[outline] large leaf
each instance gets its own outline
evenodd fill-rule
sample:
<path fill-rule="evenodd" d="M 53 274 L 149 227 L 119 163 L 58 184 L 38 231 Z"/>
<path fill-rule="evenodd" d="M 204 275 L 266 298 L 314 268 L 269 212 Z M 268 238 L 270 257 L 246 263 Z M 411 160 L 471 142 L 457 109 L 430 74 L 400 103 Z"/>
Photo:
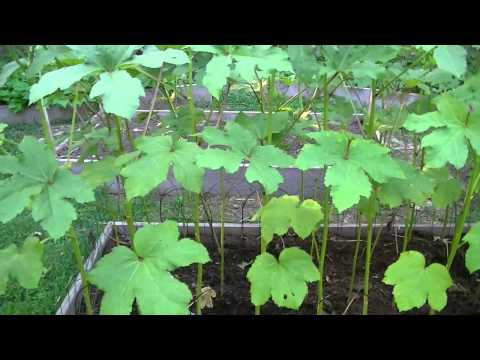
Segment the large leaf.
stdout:
<path fill-rule="evenodd" d="M 210 260 L 207 250 L 199 243 L 189 239 L 179 239 L 179 231 L 176 223 L 170 220 L 158 225 L 147 225 L 136 232 L 134 242 L 135 252 L 124 246 L 116 246 L 112 252 L 104 256 L 89 274 L 90 281 L 105 292 L 101 305 L 100 314 L 107 315 L 127 315 L 131 313 L 133 303 L 135 300 L 142 315 L 189 315 L 188 304 L 192 298 L 191 292 L 186 285 L 173 277 L 170 272 L 179 267 L 183 267 L 195 263 L 206 263 Z"/>
<path fill-rule="evenodd" d="M 262 184 L 267 194 L 271 194 L 278 190 L 278 186 L 283 182 L 283 177 L 277 169 L 272 168 L 272 165 L 283 167 L 287 167 L 294 164 L 294 159 L 289 155 L 272 145 L 267 145 L 263 146 L 257 146 L 249 159 L 249 165 L 245 175 L 246 180 L 251 183 L 257 181 Z"/>
<path fill-rule="evenodd" d="M 462 240 L 469 245 L 468 249 L 465 255 L 465 262 L 466 266 L 470 273 L 480 270 L 480 223 L 475 223 L 472 227 Z"/>
<path fill-rule="evenodd" d="M 40 74 L 45 66 L 53 63 L 55 59 L 64 60 L 71 59 L 75 58 L 74 52 L 65 45 L 48 45 L 47 49 L 41 48 L 36 51 L 35 56 L 32 62 L 28 68 L 26 72 L 27 77 L 30 78 Z"/>
<path fill-rule="evenodd" d="M 125 177 L 125 188 L 128 199 L 147 194 L 162 182 L 166 180 L 169 169 L 172 165 L 175 178 L 186 190 L 199 193 L 202 189 L 204 170 L 196 165 L 196 156 L 200 150 L 198 146 L 194 143 L 181 139 L 174 141 L 171 136 L 156 136 L 152 137 L 143 137 L 136 140 L 136 148 L 143 154 L 136 160 L 127 164 L 121 171 L 121 175 Z"/>
<path fill-rule="evenodd" d="M 258 75 L 262 72 L 268 75 L 268 73 L 272 71 L 285 72 L 293 72 L 292 66 L 288 58 L 288 53 L 282 49 L 268 45 L 259 45 L 255 46 L 244 46 L 240 47 L 231 54 L 235 61 L 235 66 L 234 71 L 243 81 L 251 82 L 256 80 L 255 70 L 259 69 Z"/>
<path fill-rule="evenodd" d="M 385 284 L 394 286 L 393 293 L 396 305 L 400 311 L 406 311 L 423 306 L 427 302 L 433 310 L 440 311 L 447 305 L 447 290 L 452 284 L 452 280 L 446 267 L 437 263 L 432 264 L 425 268 L 425 259 L 423 255 L 416 251 L 408 251 L 402 253 L 399 259 L 387 268 L 383 281 Z"/>
<path fill-rule="evenodd" d="M 379 199 L 382 203 L 388 205 L 391 209 L 399 206 L 406 202 L 413 202 L 416 204 L 423 204 L 432 194 L 434 190 L 434 184 L 428 176 L 414 168 L 411 164 L 399 159 L 395 159 L 396 162 L 402 170 L 406 178 L 404 179 L 391 178 L 387 183 L 381 184 L 378 194 Z"/>
<path fill-rule="evenodd" d="M 80 175 L 86 183 L 93 189 L 94 189 L 112 180 L 120 174 L 121 167 L 116 164 L 116 158 L 109 156 L 99 161 L 87 163 L 85 167 Z"/>
<path fill-rule="evenodd" d="M 5 248 L 0 250 L 0 295 L 4 295 L 9 278 L 16 279 L 23 288 L 29 289 L 33 289 L 37 287 L 44 269 L 42 262 L 43 252 L 43 244 L 34 236 L 29 236 L 24 242 L 20 250 L 16 244 L 12 244 Z"/>
<path fill-rule="evenodd" d="M 33 218 L 55 239 L 63 236 L 77 216 L 75 209 L 67 199 L 74 199 L 78 202 L 82 203 L 94 200 L 94 195 L 91 189 L 78 176 L 74 176 L 69 170 L 59 167 L 53 153 L 37 140 L 32 137 L 26 136 L 18 147 L 22 155 L 19 159 L 11 157 L 0 157 L 0 173 L 11 174 L 2 184 L 0 191 L 0 221 L 5 223 L 11 220 L 23 211 L 26 207 L 31 206 Z"/>
<path fill-rule="evenodd" d="M 142 48 L 144 45 L 66 45 L 71 49 L 75 51 L 84 58 L 87 64 L 92 64 L 108 72 L 114 71 L 118 66 L 131 57 L 134 51 Z"/>
<path fill-rule="evenodd" d="M 433 55 L 438 67 L 443 70 L 447 71 L 459 78 L 465 74 L 467 68 L 467 64 L 466 57 L 467 53 L 464 47 L 459 45 L 441 45 L 435 50 Z"/>
<path fill-rule="evenodd" d="M 265 304 L 271 296 L 277 306 L 293 309 L 299 309 L 308 291 L 307 282 L 319 281 L 319 273 L 310 256 L 304 251 L 296 247 L 284 249 L 280 254 L 278 262 L 273 255 L 266 253 L 258 256 L 247 273 L 247 277 L 251 284 L 251 300 L 254 305 L 259 306 Z"/>
<path fill-rule="evenodd" d="M 298 236 L 303 239 L 310 235 L 317 227 L 320 221 L 323 217 L 321 206 L 315 201 L 310 199 L 300 202 L 298 196 L 285 195 L 277 198 L 272 198 L 267 204 L 258 211 L 253 220 L 260 218 L 262 238 L 267 244 L 273 239 L 273 235 L 284 235 L 291 226 Z"/>
<path fill-rule="evenodd" d="M 64 90 L 68 88 L 85 77 L 101 69 L 97 66 L 94 65 L 79 64 L 62 68 L 44 74 L 37 83 L 30 88 L 29 103 L 30 104 L 34 103 L 48 95 L 52 94 L 59 89 Z"/>
<path fill-rule="evenodd" d="M 314 55 L 312 46 L 306 45 L 288 45 L 288 54 L 294 70 L 298 78 L 302 83 L 307 84 L 311 84 L 316 80 L 318 84 L 318 78 L 320 67 L 315 56 Z"/>
<path fill-rule="evenodd" d="M 224 168 L 226 172 L 231 173 L 235 173 L 238 169 L 242 163 L 243 159 L 243 155 L 238 152 L 230 150 L 226 150 L 214 148 L 208 148 L 198 153 L 197 158 L 197 165 L 204 168 L 215 170 L 219 169 Z"/>
<path fill-rule="evenodd" d="M 234 121 L 241 126 L 246 129 L 253 133 L 257 140 L 261 141 L 265 143 L 268 137 L 268 117 L 269 115 L 261 113 L 254 116 L 248 116 L 241 112 L 240 112 Z M 272 126 L 271 130 L 273 135 L 278 134 L 285 130 L 288 126 L 290 117 L 290 113 L 285 111 L 280 112 L 272 113 L 271 126 Z"/>
<path fill-rule="evenodd" d="M 231 121 L 226 124 L 224 131 L 216 128 L 210 127 L 205 128 L 202 134 L 203 139 L 208 142 L 210 146 L 214 146 L 221 145 L 229 147 L 234 153 L 241 154 L 243 159 L 249 161 L 248 169 L 245 174 L 246 180 L 251 183 L 257 181 L 262 184 L 268 195 L 278 190 L 278 185 L 283 182 L 283 178 L 279 171 L 271 166 L 287 167 L 293 164 L 294 159 L 286 153 L 272 145 L 261 146 L 251 131 L 246 129 L 237 123 Z"/>
<path fill-rule="evenodd" d="M 132 118 L 139 105 L 139 98 L 146 95 L 139 79 L 133 78 L 124 69 L 110 73 L 105 72 L 100 75 L 100 79 L 92 88 L 90 94 L 91 98 L 102 96 L 104 108 L 106 112 L 115 114 L 126 119 Z"/>
<path fill-rule="evenodd" d="M 436 101 L 438 111 L 422 114 L 424 115 L 410 115 L 407 119 L 403 126 L 407 129 L 418 133 L 422 133 L 430 129 L 434 129 L 429 134 L 423 137 L 421 146 L 426 149 L 425 162 L 427 168 L 439 168 L 449 163 L 453 165 L 458 169 L 464 166 L 468 156 L 468 142 L 476 152 L 480 155 L 480 113 L 476 112 L 469 112 L 465 104 L 449 95 L 442 95 Z"/>
<path fill-rule="evenodd" d="M 432 202 L 435 207 L 443 209 L 452 204 L 459 199 L 462 193 L 462 184 L 456 179 L 450 177 L 448 167 L 444 167 L 442 168 L 435 168 L 428 169 L 425 173 L 426 176 L 430 177 L 430 178 L 434 185 L 434 190 L 432 196 Z"/>
<path fill-rule="evenodd" d="M 226 84 L 231 71 L 230 66 L 232 62 L 232 58 L 229 56 L 220 55 L 218 56 L 214 56 L 207 65 L 205 74 L 202 81 L 204 86 L 208 89 L 209 93 L 218 100 L 222 93 L 223 89 Z"/>
<path fill-rule="evenodd" d="M 8 79 L 20 66 L 16 61 L 12 61 L 2 66 L 0 73 L 0 88 L 4 86 Z"/>
<path fill-rule="evenodd" d="M 358 203 L 362 196 L 369 197 L 372 189 L 370 178 L 379 183 L 384 183 L 393 178 L 404 179 L 405 175 L 400 167 L 388 154 L 388 149 L 371 141 L 360 139 L 351 139 L 347 155 L 347 148 L 349 141 L 345 134 L 331 131 L 323 131 L 308 134 L 309 137 L 315 140 L 316 144 L 308 144 L 304 146 L 297 158 L 296 164 L 299 169 L 306 170 L 317 167 L 328 166 L 325 178 L 325 185 L 332 188 L 331 192 L 333 203 L 340 212 Z"/>
<path fill-rule="evenodd" d="M 188 55 L 182 50 L 169 48 L 164 50 L 160 50 L 154 46 L 150 46 L 145 49 L 143 54 L 135 56 L 130 63 L 138 64 L 146 67 L 153 68 L 158 68 L 162 67 L 164 63 L 172 64 L 177 65 L 181 65 L 186 64 L 190 62 Z"/>

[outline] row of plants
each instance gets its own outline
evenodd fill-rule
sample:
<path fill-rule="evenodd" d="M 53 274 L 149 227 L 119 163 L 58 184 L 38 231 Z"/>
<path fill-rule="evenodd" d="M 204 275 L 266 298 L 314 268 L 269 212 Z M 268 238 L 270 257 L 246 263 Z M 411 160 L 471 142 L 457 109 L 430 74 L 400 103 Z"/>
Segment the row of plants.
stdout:
<path fill-rule="evenodd" d="M 42 274 L 42 254 L 44 241 L 55 241 L 67 234 L 81 278 L 84 303 L 88 314 L 94 313 L 88 288 L 93 284 L 104 292 L 100 314 L 130 314 L 135 302 L 141 314 L 190 314 L 189 306 L 195 302 L 197 315 L 202 312 L 203 265 L 211 260 L 200 236 L 200 210 L 205 170 L 218 170 L 220 193 L 220 295 L 225 285 L 224 177 L 244 167 L 246 182 L 259 184 L 262 190 L 261 205 L 252 220 L 261 222 L 259 253 L 247 274 L 256 315 L 270 298 L 277 306 L 298 310 L 307 294 L 307 283 L 317 282 L 317 314 L 324 313 L 324 274 L 332 210 L 343 212 L 356 206 L 359 238 L 363 218 L 368 228 L 364 244 L 363 313 L 367 315 L 374 236 L 374 220 L 381 206 L 405 211 L 405 230 L 400 258 L 387 268 L 383 281 L 393 287 L 393 298 L 400 312 L 427 305 L 434 311 L 441 311 L 447 305 L 447 291 L 453 283 L 449 272 L 461 246 L 466 246 L 465 265 L 472 274 L 480 268 L 480 227 L 478 223 L 463 237 L 473 198 L 478 194 L 480 178 L 480 115 L 478 111 L 477 72 L 467 77 L 466 49 L 457 45 L 377 46 L 241 46 L 71 45 L 39 48 L 36 56 L 21 60 L 38 81 L 30 87 L 29 100 L 47 114 L 41 119 L 45 143 L 26 135 L 13 154 L 4 148 L 0 161 L 0 221 L 7 223 L 27 208 L 49 236 L 44 240 L 29 236 L 21 248 L 13 245 L 1 250 L 0 295 L 11 277 L 27 288 L 36 287 Z M 72 203 L 95 202 L 95 190 L 117 178 L 123 186 L 126 198 L 123 211 L 131 246 L 117 245 L 86 274 L 75 225 L 78 216 Z M 132 202 L 149 194 L 166 179 L 171 170 L 176 181 L 195 198 L 191 211 L 195 225 L 194 240 L 180 237 L 177 222 L 169 221 L 136 229 Z M 409 249 L 417 214 L 416 208 L 431 201 L 436 208 L 448 210 L 458 199 L 464 199 L 445 263 L 426 264 L 424 254 Z M 203 84 L 215 100 L 212 105 L 222 112 L 230 89 L 235 83 L 251 89 L 262 112 L 253 118 L 240 113 L 234 121 L 210 123 L 202 110 L 194 107 L 193 83 Z M 59 90 L 73 89 L 73 113 L 67 163 L 62 167 L 57 163 L 44 99 Z M 81 92 L 96 100 L 103 111 L 103 127 L 83 134 L 83 157 L 95 153 L 99 161 L 87 163 L 79 177 L 70 172 L 76 116 Z M 323 169 L 318 181 L 322 185 L 321 200 L 305 199 L 300 182 L 298 195 L 274 196 L 284 179 L 278 169 L 290 167 L 302 173 L 311 169 Z M 131 121 L 145 92 L 139 75 L 154 82 L 154 95 L 141 136 L 129 137 Z M 336 88 L 368 83 L 372 93 L 367 109 L 357 109 L 358 104 L 332 96 Z M 311 244 L 311 255 L 298 247 L 285 247 L 277 258 L 268 251 L 274 240 L 290 231 Z M 148 125 L 160 92 L 166 100 L 172 113 L 150 134 Z M 189 287 L 172 276 L 176 268 L 197 264 L 194 302 Z M 414 103 L 388 107 L 385 98 L 397 90 L 419 92 L 421 98 Z M 276 82 L 299 84 L 300 93 L 278 104 Z M 187 104 L 177 107 L 172 100 L 180 83 L 187 87 Z M 365 114 L 357 123 L 358 133 L 349 131 L 352 115 L 360 110 Z M 392 156 L 393 140 L 403 136 L 405 150 Z M 353 285 L 361 244 L 358 240 L 352 260 L 352 281 Z M 293 136 L 301 146 L 293 155 L 284 140 Z M 304 98 L 301 88 L 312 88 L 311 97 Z M 321 109 L 321 117 L 310 116 L 312 108 Z M 459 180 L 460 169 L 468 176 L 466 184 Z M 98 154 L 99 143 L 106 151 Z"/>

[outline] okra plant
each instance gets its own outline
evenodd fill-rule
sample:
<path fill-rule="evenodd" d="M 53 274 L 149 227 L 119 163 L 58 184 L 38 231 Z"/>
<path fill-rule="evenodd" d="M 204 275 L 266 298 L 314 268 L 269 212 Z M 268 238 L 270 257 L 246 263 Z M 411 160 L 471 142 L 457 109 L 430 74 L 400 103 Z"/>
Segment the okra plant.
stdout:
<path fill-rule="evenodd" d="M 91 284 L 104 291 L 99 314 L 190 314 L 194 302 L 197 315 L 202 313 L 203 265 L 211 260 L 200 236 L 200 208 L 206 170 L 219 170 L 220 197 L 220 294 L 225 295 L 225 175 L 240 172 L 247 182 L 261 185 L 262 199 L 252 220 L 260 223 L 260 252 L 246 274 L 256 315 L 270 299 L 278 306 L 299 311 L 308 292 L 308 283 L 316 283 L 316 314 L 323 314 L 326 295 L 324 285 L 331 218 L 334 207 L 341 214 L 353 209 L 357 214 L 357 235 L 347 302 L 351 301 L 358 259 L 365 254 L 362 313 L 367 315 L 373 251 L 382 232 L 374 238 L 374 220 L 384 206 L 392 211 L 404 208 L 405 228 L 401 254 L 385 271 L 383 282 L 393 287 L 393 299 L 400 312 L 428 305 L 432 312 L 444 310 L 453 281 L 450 269 L 461 248 L 465 246 L 465 267 L 472 273 L 480 269 L 480 223 L 475 223 L 464 237 L 464 229 L 480 186 L 480 105 L 478 72 L 467 66 L 467 52 L 463 46 L 451 45 L 362 46 L 326 45 L 30 45 L 25 52 L 11 52 L 12 58 L 0 71 L 0 89 L 13 73 L 23 71 L 31 84 L 28 101 L 39 109 L 43 141 L 26 135 L 19 144 L 5 136 L 6 126 L 0 124 L 0 222 L 5 223 L 27 210 L 45 232 L 45 236 L 30 235 L 22 244 L 12 244 L 0 250 L 0 296 L 12 280 L 27 289 L 38 287 L 45 269 L 42 260 L 45 243 L 66 237 L 70 242 L 82 284 L 82 294 L 88 315 L 95 312 L 90 296 Z M 95 201 L 95 191 L 116 179 L 126 195 L 122 216 L 126 221 L 130 245 L 117 243 L 88 273 L 84 269 L 75 222 L 78 216 L 74 205 Z M 171 219 L 137 229 L 133 200 L 144 199 L 167 180 L 170 173 L 180 188 L 194 195 L 192 208 L 195 240 L 180 238 L 178 224 Z M 431 206 L 444 211 L 443 238 L 449 215 L 463 196 L 463 201 L 445 263 L 426 263 L 425 255 L 413 249 L 416 207 Z M 48 118 L 48 99 L 61 91 L 70 91 L 73 113 L 67 144 L 67 163 L 62 166 L 57 163 L 55 148 L 58 143 Z M 227 107 L 230 94 L 237 86 L 250 91 L 261 111 L 252 116 L 240 112 L 233 120 L 223 121 L 222 114 Z M 280 168 L 293 168 L 299 171 L 299 195 L 277 196 L 283 179 Z M 320 200 L 305 198 L 304 171 L 319 169 Z M 195 294 L 175 277 L 175 269 L 196 264 Z M 268 245 L 291 230 L 299 239 L 298 246 L 283 248 L 276 258 Z M 209 116 L 194 101 L 194 86 L 204 86 L 212 98 Z M 79 105 L 98 106 L 100 123 L 77 121 Z M 153 96 L 143 116 L 136 114 L 147 85 L 153 88 Z M 391 106 L 389 95 L 416 91 L 417 101 L 402 98 L 399 105 Z M 170 113 L 152 125 L 155 110 L 160 100 L 167 104 Z M 79 176 L 71 172 L 74 148 L 80 148 L 78 163 L 84 167 Z M 368 222 L 364 253 L 360 253 L 362 216 Z M 286 140 L 293 136 L 301 147 L 293 155 Z M 282 87 L 297 85 L 295 94 L 281 97 Z M 368 100 L 364 99 L 354 87 L 369 87 Z M 460 169 L 469 173 L 464 186 L 458 176 Z M 218 109 L 216 125 L 211 123 L 211 110 Z M 140 123 L 144 127 L 136 137 L 133 128 Z M 310 255 L 300 248 L 310 240 Z M 405 147 L 397 147 L 401 136 Z M 321 245 L 316 239 L 321 230 Z"/>

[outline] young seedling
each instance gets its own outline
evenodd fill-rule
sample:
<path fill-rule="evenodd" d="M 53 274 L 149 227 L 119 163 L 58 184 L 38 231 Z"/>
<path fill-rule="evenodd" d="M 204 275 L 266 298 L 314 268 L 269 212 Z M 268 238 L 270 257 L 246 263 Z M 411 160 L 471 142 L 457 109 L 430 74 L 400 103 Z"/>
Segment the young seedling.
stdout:
<path fill-rule="evenodd" d="M 427 302 L 431 309 L 436 311 L 440 311 L 447 305 L 447 290 L 453 283 L 447 268 L 443 265 L 436 263 L 431 264 L 425 268 L 425 258 L 420 252 L 414 251 L 406 251 L 401 254 L 398 260 L 387 268 L 383 281 L 385 284 L 394 286 L 393 295 L 399 311 L 407 311 L 415 308 L 419 308 Z"/>
<path fill-rule="evenodd" d="M 257 307 L 264 305 L 271 296 L 277 306 L 298 310 L 307 293 L 306 283 L 320 280 L 319 272 L 315 267 L 311 258 L 306 252 L 296 247 L 285 248 L 281 253 L 278 260 L 266 251 L 257 256 L 248 273 L 247 277 L 251 284 L 251 301 Z M 256 213 L 252 220 L 261 219 L 261 236 L 266 245 L 272 241 L 274 235 L 284 235 L 291 227 L 301 239 L 305 239 L 316 230 L 322 217 L 321 207 L 316 201 L 309 199 L 300 203 L 298 196 L 285 195 L 279 198 L 273 198 Z"/>

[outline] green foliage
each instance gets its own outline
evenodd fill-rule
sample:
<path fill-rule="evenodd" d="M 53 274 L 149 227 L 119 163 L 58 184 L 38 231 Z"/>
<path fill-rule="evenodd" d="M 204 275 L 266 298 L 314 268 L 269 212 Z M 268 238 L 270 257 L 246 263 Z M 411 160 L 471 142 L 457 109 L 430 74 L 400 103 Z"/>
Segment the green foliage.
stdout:
<path fill-rule="evenodd" d="M 387 183 L 381 184 L 378 194 L 379 199 L 382 203 L 388 205 L 391 209 L 399 206 L 406 202 L 412 202 L 419 205 L 424 203 L 432 194 L 434 190 L 434 186 L 430 178 L 425 174 L 419 171 L 415 167 L 404 161 L 399 159 L 395 159 L 396 162 L 402 170 L 406 178 L 404 179 L 391 178 Z"/>
<path fill-rule="evenodd" d="M 444 95 L 436 100 L 437 111 L 420 115 L 410 115 L 403 126 L 408 130 L 423 134 L 428 129 L 435 128 L 432 132 L 422 138 L 421 146 L 426 149 L 425 163 L 427 167 L 436 168 L 442 167 L 449 162 L 458 169 L 462 168 L 465 164 L 467 160 L 469 151 L 468 146 L 469 143 L 478 155 L 480 152 L 480 115 L 478 112 L 470 113 L 463 103 L 449 95 Z"/>
<path fill-rule="evenodd" d="M 9 78 L 14 72 L 20 68 L 20 66 L 17 62 L 13 61 L 12 61 L 2 66 L 0 73 L 0 88 L 2 88 L 6 83 Z"/>
<path fill-rule="evenodd" d="M 306 170 L 318 167 L 328 166 L 325 178 L 325 186 L 331 186 L 331 194 L 334 206 L 341 212 L 358 203 L 362 196 L 369 197 L 372 189 L 371 180 L 380 183 L 386 183 L 390 178 L 404 179 L 405 175 L 400 167 L 388 154 L 388 149 L 371 141 L 355 138 L 350 140 L 345 133 L 339 133 L 331 131 L 324 131 L 308 134 L 317 144 L 305 144 L 297 158 L 296 164 L 299 169 Z"/>
<path fill-rule="evenodd" d="M 247 277 L 251 284 L 251 300 L 254 305 L 259 306 L 265 304 L 271 296 L 277 306 L 298 310 L 304 299 L 307 293 L 307 282 L 319 281 L 319 273 L 310 256 L 302 250 L 296 247 L 292 247 L 285 249 L 281 252 L 278 261 L 273 255 L 266 253 L 257 256 L 254 262 L 248 272 Z"/>
<path fill-rule="evenodd" d="M 0 146 L 2 146 L 5 139 L 5 134 L 4 132 L 8 125 L 6 124 L 4 124 L 0 123 Z"/>
<path fill-rule="evenodd" d="M 261 229 L 262 239 L 268 244 L 273 239 L 273 235 L 284 235 L 291 227 L 299 237 L 304 239 L 315 231 L 323 217 L 321 206 L 315 201 L 309 198 L 301 203 L 298 196 L 285 195 L 277 198 L 272 198 L 268 203 L 257 212 L 252 220 L 260 219 L 261 223 Z"/>
<path fill-rule="evenodd" d="M 462 193 L 462 186 L 460 182 L 455 178 L 451 178 L 447 167 L 442 167 L 444 168 L 430 169 L 426 170 L 425 175 L 431 178 L 434 185 L 434 190 L 432 194 L 432 201 L 433 205 L 437 208 L 445 209 L 446 207 L 455 203 L 460 197 Z"/>
<path fill-rule="evenodd" d="M 187 190 L 192 192 L 199 193 L 202 189 L 204 170 L 196 165 L 196 155 L 200 150 L 198 146 L 194 143 L 189 142 L 183 139 L 173 140 L 171 136 L 156 136 L 152 137 L 143 137 L 139 138 L 135 141 L 136 147 L 140 152 L 140 157 L 134 161 L 129 153 L 118 158 L 119 163 L 127 156 L 129 160 L 126 165 L 121 171 L 121 175 L 125 177 L 125 188 L 128 199 L 147 194 L 162 182 L 166 180 L 169 168 L 172 166 L 175 179 Z"/>
<path fill-rule="evenodd" d="M 467 53 L 463 46 L 457 45 L 439 45 L 434 51 L 433 55 L 436 62 L 439 68 L 448 72 L 454 75 L 458 78 L 465 74 L 467 67 L 466 57 Z"/>
<path fill-rule="evenodd" d="M 37 287 L 44 270 L 42 261 L 43 253 L 43 245 L 38 238 L 32 235 L 25 240 L 20 250 L 16 244 L 12 244 L 5 248 L 0 250 L 0 295 L 4 295 L 9 278 L 16 279 L 23 288 L 32 289 Z"/>
<path fill-rule="evenodd" d="M 462 240 L 469 245 L 465 255 L 465 264 L 470 273 L 480 270 L 480 223 L 475 223 L 472 227 Z"/>
<path fill-rule="evenodd" d="M 0 103 L 8 105 L 8 109 L 13 112 L 17 113 L 24 110 L 28 105 L 28 96 L 30 85 L 25 79 L 21 71 L 18 71 L 10 77 L 3 86 L 0 86 Z"/>
<path fill-rule="evenodd" d="M 190 61 L 187 55 L 184 51 L 177 49 L 168 48 L 164 50 L 160 50 L 154 46 L 147 46 L 144 51 L 143 54 L 135 56 L 131 62 L 132 63 L 141 65 L 150 68 L 158 68 L 162 67 L 165 63 L 177 65 L 181 65 L 189 63 Z"/>
<path fill-rule="evenodd" d="M 212 58 L 212 60 L 208 63 L 206 67 L 206 71 L 202 81 L 203 85 L 209 90 L 210 94 L 216 98 L 217 100 L 220 99 L 223 89 L 226 84 L 231 71 L 230 66 L 232 62 L 232 58 L 229 56 L 220 55 Z"/>
<path fill-rule="evenodd" d="M 140 80 L 132 77 L 124 70 L 120 70 L 109 73 L 103 73 L 100 75 L 100 79 L 91 89 L 90 97 L 94 98 L 98 96 L 102 96 L 104 108 L 106 112 L 115 114 L 124 118 L 129 119 L 133 116 L 139 105 L 139 98 L 145 95 L 145 93 Z"/>
<path fill-rule="evenodd" d="M 73 220 L 78 217 L 73 206 L 67 199 L 73 199 L 80 203 L 84 203 L 95 199 L 93 193 L 83 182 L 80 178 L 73 175 L 69 170 L 59 167 L 55 158 L 45 145 L 40 143 L 32 137 L 26 136 L 18 147 L 22 154 L 18 159 L 12 156 L 0 156 L 0 173 L 11 175 L 2 184 L 0 191 L 0 221 L 4 223 L 11 220 L 19 214 L 27 207 L 31 208 L 33 219 L 39 222 L 52 238 L 57 239 L 65 234 Z"/>
<path fill-rule="evenodd" d="M 186 285 L 173 277 L 170 272 L 180 267 L 184 267 L 194 263 L 206 263 L 210 260 L 207 250 L 199 243 L 189 239 L 179 239 L 179 231 L 176 223 L 170 220 L 158 225 L 148 225 L 137 231 L 133 242 L 135 251 L 123 246 L 116 246 L 111 253 L 104 256 L 89 274 L 90 281 L 105 292 L 102 301 L 100 313 L 104 315 L 127 315 L 131 313 L 133 304 L 135 299 L 141 314 L 162 315 L 189 315 L 188 304 L 192 298 L 190 291 Z"/>
<path fill-rule="evenodd" d="M 236 122 L 230 121 L 226 125 L 223 131 L 217 128 L 211 127 L 206 127 L 202 133 L 203 139 L 211 146 L 226 146 L 236 154 L 234 158 L 239 159 L 241 154 L 241 157 L 249 162 L 245 175 L 246 180 L 251 183 L 257 181 L 264 186 L 266 193 L 270 194 L 274 192 L 278 189 L 278 185 L 284 180 L 278 170 L 272 168 L 272 165 L 283 167 L 290 166 L 294 162 L 291 157 L 279 149 L 272 145 L 260 145 L 254 136 L 252 131 L 243 127 Z M 275 159 L 273 165 L 271 159 Z M 229 169 L 233 170 L 233 167 Z"/>
<path fill-rule="evenodd" d="M 186 137 L 192 135 L 197 132 L 196 129 L 193 129 L 193 124 L 200 124 L 204 119 L 204 112 L 199 109 L 194 109 L 193 118 L 188 105 L 180 106 L 176 111 L 176 116 L 172 112 L 166 116 L 162 118 L 161 127 L 156 130 L 155 134 L 170 135 L 174 138 L 177 139 L 181 137 Z"/>
<path fill-rule="evenodd" d="M 87 163 L 85 167 L 80 175 L 84 181 L 90 188 L 95 189 L 114 179 L 114 178 L 120 174 L 121 168 L 116 162 L 116 158 L 109 156 L 99 161 Z"/>
<path fill-rule="evenodd" d="M 75 65 L 62 68 L 47 73 L 40 78 L 39 82 L 30 88 L 29 104 L 35 103 L 42 98 L 55 92 L 57 89 L 64 90 L 68 88 L 85 77 L 99 70 L 97 66 L 82 64 Z"/>
<path fill-rule="evenodd" d="M 423 306 L 427 301 L 432 310 L 440 311 L 447 305 L 447 290 L 452 284 L 452 280 L 446 267 L 437 263 L 431 264 L 425 268 L 425 259 L 423 255 L 416 251 L 406 251 L 401 254 L 399 259 L 387 268 L 383 281 L 385 284 L 394 286 L 393 295 L 399 311 L 406 311 Z"/>
<path fill-rule="evenodd" d="M 98 73 L 101 79 L 93 86 L 90 95 L 91 99 L 102 95 L 104 107 L 107 112 L 129 119 L 133 116 L 139 104 L 139 97 L 144 96 L 144 91 L 140 81 L 132 76 L 126 71 L 121 69 L 139 65 L 143 65 L 154 68 L 162 66 L 164 62 L 179 64 L 185 63 L 186 54 L 180 50 L 173 49 L 159 50 L 155 47 L 148 47 L 142 55 L 131 55 L 135 50 L 143 49 L 143 45 L 67 45 L 80 58 L 85 62 L 61 68 L 47 73 L 42 76 L 37 84 L 33 85 L 30 90 L 30 104 L 35 102 L 59 89 L 66 89 L 87 76 Z"/>

